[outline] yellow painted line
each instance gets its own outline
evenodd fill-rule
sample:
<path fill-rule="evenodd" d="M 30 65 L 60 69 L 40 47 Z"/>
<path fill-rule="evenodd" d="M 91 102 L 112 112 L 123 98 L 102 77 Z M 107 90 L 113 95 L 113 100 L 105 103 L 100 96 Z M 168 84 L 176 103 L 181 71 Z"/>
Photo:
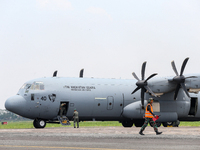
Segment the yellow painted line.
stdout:
<path fill-rule="evenodd" d="M 27 146 L 13 145 L 0 145 L 0 147 L 6 147 L 21 148 L 36 148 L 51 149 L 86 149 L 90 150 L 88 149 L 93 150 L 131 150 L 129 149 L 116 149 L 102 148 L 93 148 L 79 147 L 57 147 L 43 146 Z"/>

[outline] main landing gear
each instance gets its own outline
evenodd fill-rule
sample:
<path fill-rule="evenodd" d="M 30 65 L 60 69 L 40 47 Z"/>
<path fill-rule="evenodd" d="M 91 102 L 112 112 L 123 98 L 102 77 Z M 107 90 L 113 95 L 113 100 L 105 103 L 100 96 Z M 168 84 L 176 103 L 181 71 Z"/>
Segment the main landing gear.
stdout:
<path fill-rule="evenodd" d="M 180 121 L 178 120 L 174 122 L 164 122 L 162 123 L 164 127 L 172 126 L 173 127 L 178 127 L 180 123 Z"/>
<path fill-rule="evenodd" d="M 124 127 L 132 127 L 133 126 L 133 122 L 131 121 L 122 121 L 123 128 Z"/>
<path fill-rule="evenodd" d="M 134 121 L 122 121 L 122 126 L 125 127 L 132 127 L 133 125 L 133 124 L 137 127 L 142 127 L 142 126 L 144 123 L 144 121 L 132 122 Z"/>
<path fill-rule="evenodd" d="M 44 128 L 46 125 L 46 121 L 41 119 L 35 119 L 33 122 L 34 127 L 37 128 Z"/>

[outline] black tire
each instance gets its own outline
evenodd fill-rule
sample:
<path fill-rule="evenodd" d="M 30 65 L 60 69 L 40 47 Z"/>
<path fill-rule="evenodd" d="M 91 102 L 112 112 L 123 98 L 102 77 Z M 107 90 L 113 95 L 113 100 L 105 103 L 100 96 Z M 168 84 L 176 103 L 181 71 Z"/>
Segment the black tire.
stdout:
<path fill-rule="evenodd" d="M 160 122 L 156 122 L 157 127 L 160 127 L 161 125 L 161 123 Z"/>
<path fill-rule="evenodd" d="M 33 125 L 36 129 L 37 127 L 36 118 L 33 122 Z"/>
<path fill-rule="evenodd" d="M 164 122 L 162 123 L 164 127 L 171 126 L 172 126 L 174 122 Z"/>
<path fill-rule="evenodd" d="M 34 127 L 37 128 L 44 128 L 46 125 L 46 121 L 41 119 L 35 119 L 33 122 Z"/>
<path fill-rule="evenodd" d="M 122 121 L 123 128 L 124 127 L 132 127 L 133 126 L 133 122 L 129 121 Z"/>
<path fill-rule="evenodd" d="M 178 119 L 176 122 L 175 121 L 173 126 L 175 127 L 179 127 L 180 121 Z"/>
<path fill-rule="evenodd" d="M 145 122 L 138 122 L 134 123 L 136 127 L 142 127 L 144 123 Z"/>

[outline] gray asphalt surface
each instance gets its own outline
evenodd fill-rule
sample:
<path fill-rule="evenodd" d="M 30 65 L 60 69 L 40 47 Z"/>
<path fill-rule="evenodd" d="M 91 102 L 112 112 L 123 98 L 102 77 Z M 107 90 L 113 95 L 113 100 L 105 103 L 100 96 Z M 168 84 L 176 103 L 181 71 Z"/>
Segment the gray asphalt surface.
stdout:
<path fill-rule="evenodd" d="M 56 128 L 34 129 L 0 129 L 0 150 L 28 150 L 43 149 L 76 150 L 114 150 L 112 149 L 124 150 L 128 149 L 137 150 L 143 149 L 148 150 L 164 150 L 162 149 L 171 150 L 200 150 L 200 127 L 167 127 L 169 128 L 161 127 L 160 126 L 159 131 L 163 131 L 163 135 L 156 135 L 152 127 L 147 127 L 145 131 L 144 130 L 145 135 L 143 136 L 139 135 L 138 133 L 140 129 L 135 127 L 130 128 L 118 127 L 90 127 L 78 128 L 65 127 L 61 128 Z"/>

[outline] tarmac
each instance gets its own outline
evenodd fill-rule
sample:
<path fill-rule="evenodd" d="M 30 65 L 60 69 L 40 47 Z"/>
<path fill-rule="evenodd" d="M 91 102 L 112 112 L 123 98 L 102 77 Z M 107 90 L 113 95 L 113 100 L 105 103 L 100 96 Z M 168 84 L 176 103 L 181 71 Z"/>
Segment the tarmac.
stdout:
<path fill-rule="evenodd" d="M 33 129 L 0 129 L 0 150 L 31 150 L 40 149 L 47 150 L 51 149 L 62 150 L 124 150 L 130 149 L 135 150 L 162 150 L 189 150 L 196 150 L 200 149 L 200 127 L 159 127 L 159 131 L 164 133 L 160 135 L 156 135 L 152 127 L 147 127 L 144 132 L 144 136 L 138 134 L 140 128 L 132 127 L 133 128 L 115 127 L 82 127 L 78 128 L 66 127 L 62 127 L 60 128 L 55 128 Z"/>

